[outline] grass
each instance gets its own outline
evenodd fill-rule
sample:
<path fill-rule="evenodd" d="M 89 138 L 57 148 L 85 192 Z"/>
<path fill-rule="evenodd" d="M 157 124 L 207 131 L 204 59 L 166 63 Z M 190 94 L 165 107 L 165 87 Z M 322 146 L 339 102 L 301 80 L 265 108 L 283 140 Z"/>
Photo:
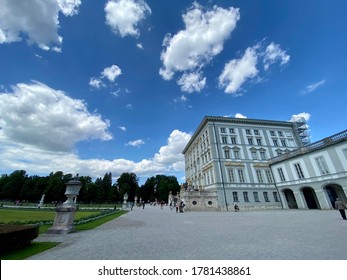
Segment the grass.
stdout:
<path fill-rule="evenodd" d="M 0 208 L 0 224 L 17 223 L 33 223 L 41 221 L 54 221 L 55 216 L 56 212 L 52 210 L 38 209 L 28 210 L 30 209 L 12 209 Z M 101 211 L 96 209 L 97 210 L 81 211 L 77 211 L 75 214 L 75 219 L 79 219 L 94 215 Z"/>
<path fill-rule="evenodd" d="M 30 246 L 14 252 L 10 252 L 5 254 L 0 255 L 0 260 L 20 260 L 25 259 L 31 256 L 41 252 L 49 249 L 55 246 L 60 243 L 54 242 L 32 242 Z M 91 230 L 107 222 L 119 217 L 128 211 L 118 211 L 114 213 L 92 221 L 87 223 L 81 224 L 75 226 L 76 231 L 83 230 Z M 41 225 L 39 229 L 40 234 L 44 233 L 53 225 Z M 2 208 L 0 211 L 1 216 L 0 217 L 0 224 L 4 220 L 3 215 Z M 92 215 L 95 215 L 95 211 L 88 211 L 84 213 L 92 213 Z M 76 211 L 76 219 L 78 213 L 82 213 L 84 211 Z M 20 219 L 24 218 L 25 220 L 26 215 L 21 215 Z M 22 210 L 22 214 L 30 210 Z M 55 212 L 51 212 L 54 214 L 53 218 L 54 220 Z M 19 211 L 17 210 L 8 210 L 11 211 Z M 18 221 L 18 215 L 17 218 Z"/>

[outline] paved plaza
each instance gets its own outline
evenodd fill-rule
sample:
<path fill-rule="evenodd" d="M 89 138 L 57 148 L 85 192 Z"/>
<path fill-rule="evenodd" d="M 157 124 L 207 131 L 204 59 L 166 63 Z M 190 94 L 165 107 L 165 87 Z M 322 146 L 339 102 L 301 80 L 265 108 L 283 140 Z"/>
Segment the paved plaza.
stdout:
<path fill-rule="evenodd" d="M 163 260 L 302 260 L 347 260 L 347 221 L 342 220 L 338 211 L 307 210 L 280 210 L 225 212 L 195 212 L 177 213 L 167 206 L 162 209 L 158 206 L 152 206 L 146 205 L 145 209 L 137 208 L 95 229 L 87 231 L 81 231 L 65 235 L 43 234 L 36 241 L 57 241 L 62 242 L 54 248 L 28 258 L 34 260 Z"/>

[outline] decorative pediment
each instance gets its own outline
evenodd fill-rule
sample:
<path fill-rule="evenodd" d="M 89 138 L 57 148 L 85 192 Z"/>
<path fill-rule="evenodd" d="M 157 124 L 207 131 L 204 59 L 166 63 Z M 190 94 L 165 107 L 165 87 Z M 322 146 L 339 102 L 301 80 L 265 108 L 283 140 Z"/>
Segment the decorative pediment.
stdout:
<path fill-rule="evenodd" d="M 240 162 L 226 162 L 224 163 L 226 167 L 243 167 L 245 166 L 244 163 Z"/>
<path fill-rule="evenodd" d="M 269 164 L 267 163 L 257 163 L 252 165 L 254 166 L 252 167 L 257 168 L 269 168 Z"/>

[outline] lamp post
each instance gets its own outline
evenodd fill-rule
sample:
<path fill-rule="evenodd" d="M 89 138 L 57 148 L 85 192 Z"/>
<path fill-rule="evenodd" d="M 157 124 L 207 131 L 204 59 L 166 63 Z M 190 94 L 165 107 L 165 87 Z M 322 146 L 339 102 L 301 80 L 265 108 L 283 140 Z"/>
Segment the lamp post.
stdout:
<path fill-rule="evenodd" d="M 49 229 L 48 229 L 47 233 L 52 234 L 62 234 L 69 233 L 75 231 L 75 228 L 73 224 L 75 213 L 77 210 L 77 205 L 75 199 L 79 193 L 82 185 L 78 178 L 74 178 L 66 183 L 66 188 L 65 195 L 67 196 L 67 200 L 60 206 L 56 207 L 56 215 L 53 226 Z"/>

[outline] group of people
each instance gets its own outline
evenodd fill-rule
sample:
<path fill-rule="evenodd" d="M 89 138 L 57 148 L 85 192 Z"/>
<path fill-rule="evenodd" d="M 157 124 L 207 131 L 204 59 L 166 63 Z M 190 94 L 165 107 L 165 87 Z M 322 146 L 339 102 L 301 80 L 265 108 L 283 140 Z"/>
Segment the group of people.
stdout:
<path fill-rule="evenodd" d="M 172 210 L 174 208 L 176 209 L 176 213 L 184 213 L 184 209 L 185 205 L 183 201 L 177 201 L 176 204 L 173 200 L 170 204 L 170 209 Z"/>

